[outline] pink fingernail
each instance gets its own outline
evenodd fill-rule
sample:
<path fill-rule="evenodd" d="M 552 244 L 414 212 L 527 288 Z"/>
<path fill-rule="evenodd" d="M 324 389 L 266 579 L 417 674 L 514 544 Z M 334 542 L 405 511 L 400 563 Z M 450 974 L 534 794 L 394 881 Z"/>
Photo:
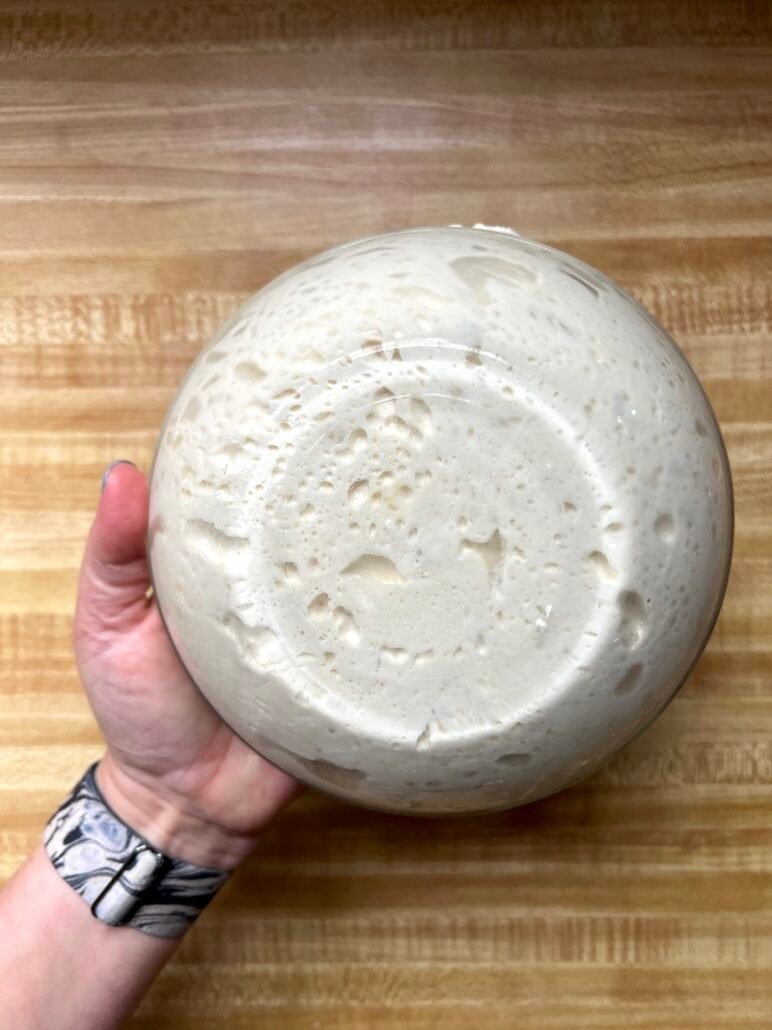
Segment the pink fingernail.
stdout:
<path fill-rule="evenodd" d="M 127 459 L 117 459 L 109 464 L 102 475 L 101 484 L 101 491 L 104 491 L 112 471 L 117 465 L 124 464 L 128 464 L 136 467 L 135 463 Z"/>

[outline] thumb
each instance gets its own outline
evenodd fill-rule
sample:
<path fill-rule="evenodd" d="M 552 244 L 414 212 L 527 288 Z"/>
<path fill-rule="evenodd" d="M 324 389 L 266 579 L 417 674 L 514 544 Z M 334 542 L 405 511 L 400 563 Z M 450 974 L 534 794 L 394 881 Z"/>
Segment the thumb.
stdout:
<path fill-rule="evenodd" d="M 111 464 L 104 474 L 102 492 L 94 520 L 88 537 L 80 574 L 75 622 L 76 647 L 84 640 L 106 645 L 112 637 L 132 627 L 146 613 L 149 603 L 147 597 L 150 580 L 145 548 L 148 514 L 148 490 L 144 475 L 130 462 L 122 460 Z"/>

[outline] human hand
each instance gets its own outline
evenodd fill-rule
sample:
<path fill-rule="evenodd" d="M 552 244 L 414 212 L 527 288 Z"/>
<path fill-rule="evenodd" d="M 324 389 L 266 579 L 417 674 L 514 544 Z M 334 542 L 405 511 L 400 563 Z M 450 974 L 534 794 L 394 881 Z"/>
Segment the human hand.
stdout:
<path fill-rule="evenodd" d="M 143 473 L 126 461 L 109 467 L 81 567 L 74 631 L 75 654 L 85 690 L 108 745 L 97 772 L 97 782 L 108 803 L 124 821 L 162 851 L 205 867 L 230 869 L 251 851 L 261 830 L 279 810 L 299 793 L 300 785 L 251 750 L 219 717 L 190 679 L 169 638 L 156 601 L 149 596 L 150 580 L 145 548 L 148 514 L 148 489 Z"/>

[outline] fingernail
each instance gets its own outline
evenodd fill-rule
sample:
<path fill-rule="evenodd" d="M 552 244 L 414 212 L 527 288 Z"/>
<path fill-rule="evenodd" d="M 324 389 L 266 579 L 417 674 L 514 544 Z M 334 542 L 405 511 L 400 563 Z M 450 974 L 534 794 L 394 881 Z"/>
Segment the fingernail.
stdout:
<path fill-rule="evenodd" d="M 128 459 L 117 459 L 109 464 L 102 475 L 101 484 L 101 491 L 104 491 L 113 469 L 117 466 L 123 464 L 129 464 L 136 468 L 136 464 Z"/>

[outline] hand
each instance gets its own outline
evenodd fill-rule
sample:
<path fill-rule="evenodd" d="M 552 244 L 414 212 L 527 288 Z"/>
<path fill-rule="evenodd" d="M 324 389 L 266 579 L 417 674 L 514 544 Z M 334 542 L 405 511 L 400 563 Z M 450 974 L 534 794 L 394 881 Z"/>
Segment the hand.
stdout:
<path fill-rule="evenodd" d="M 253 849 L 260 830 L 301 790 L 298 784 L 258 755 L 230 730 L 193 684 L 169 639 L 155 600 L 150 595 L 150 581 L 145 549 L 148 513 L 148 493 L 145 478 L 133 464 L 121 461 L 108 469 L 81 568 L 74 632 L 75 654 L 84 686 L 108 746 L 96 778 L 107 801 L 124 821 L 163 852 L 204 866 L 224 869 L 233 867 Z"/>

